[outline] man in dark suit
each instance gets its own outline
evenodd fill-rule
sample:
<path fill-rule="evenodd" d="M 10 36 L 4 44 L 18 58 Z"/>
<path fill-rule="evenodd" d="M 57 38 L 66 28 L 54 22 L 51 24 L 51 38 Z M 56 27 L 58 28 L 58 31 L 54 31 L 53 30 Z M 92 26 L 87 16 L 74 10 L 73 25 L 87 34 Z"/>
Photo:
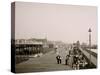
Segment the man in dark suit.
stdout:
<path fill-rule="evenodd" d="M 57 58 L 57 63 L 60 64 L 61 64 L 61 56 L 59 55 L 57 55 L 56 60 Z"/>

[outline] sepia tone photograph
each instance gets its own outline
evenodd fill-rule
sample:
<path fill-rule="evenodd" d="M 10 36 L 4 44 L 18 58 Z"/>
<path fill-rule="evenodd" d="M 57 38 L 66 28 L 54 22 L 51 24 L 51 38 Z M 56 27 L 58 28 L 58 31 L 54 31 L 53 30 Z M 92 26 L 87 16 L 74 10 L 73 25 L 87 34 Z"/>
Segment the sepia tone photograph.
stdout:
<path fill-rule="evenodd" d="M 12 72 L 18 73 L 37 72 L 57 71 L 79 70 L 88 69 L 95 69 L 99 66 L 97 64 L 98 52 L 98 47 L 97 42 L 98 44 L 97 35 L 97 11 L 97 7 L 95 6 L 72 5 L 62 4 L 53 4 L 43 3 L 25 2 L 13 2 L 11 5 L 11 68 Z"/>

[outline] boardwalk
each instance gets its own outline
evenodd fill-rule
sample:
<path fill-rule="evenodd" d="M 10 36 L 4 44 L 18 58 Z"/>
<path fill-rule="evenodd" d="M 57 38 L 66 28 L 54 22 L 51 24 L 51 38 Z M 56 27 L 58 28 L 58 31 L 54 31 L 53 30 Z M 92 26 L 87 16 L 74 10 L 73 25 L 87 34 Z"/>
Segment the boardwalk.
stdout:
<path fill-rule="evenodd" d="M 23 72 L 38 72 L 49 71 L 62 70 L 72 70 L 72 68 L 70 66 L 66 65 L 65 64 L 65 57 L 68 52 L 63 48 L 59 48 L 58 51 L 62 58 L 62 64 L 57 64 L 56 59 L 57 53 L 56 53 L 53 51 L 50 52 L 40 57 L 36 58 L 30 58 L 28 61 L 24 62 L 21 63 L 16 65 L 16 72 L 20 72 L 18 73 Z"/>

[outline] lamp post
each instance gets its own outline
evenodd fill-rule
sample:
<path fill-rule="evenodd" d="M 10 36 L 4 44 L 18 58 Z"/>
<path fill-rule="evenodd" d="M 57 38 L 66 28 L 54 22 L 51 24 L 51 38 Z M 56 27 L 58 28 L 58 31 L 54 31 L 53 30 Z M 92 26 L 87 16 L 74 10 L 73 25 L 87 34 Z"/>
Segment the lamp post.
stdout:
<path fill-rule="evenodd" d="M 88 31 L 89 33 L 89 50 L 91 51 L 91 31 L 92 33 L 92 31 L 90 27 Z M 91 66 L 91 52 L 90 53 L 90 63 L 89 63 Z"/>

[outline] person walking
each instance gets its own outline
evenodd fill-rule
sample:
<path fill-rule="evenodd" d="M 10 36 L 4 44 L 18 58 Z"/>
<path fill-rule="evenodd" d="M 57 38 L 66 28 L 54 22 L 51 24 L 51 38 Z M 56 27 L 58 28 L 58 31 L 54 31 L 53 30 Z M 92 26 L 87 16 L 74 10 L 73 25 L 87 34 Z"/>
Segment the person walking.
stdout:
<path fill-rule="evenodd" d="M 59 59 L 60 65 L 62 62 L 62 60 L 61 55 Z"/>
<path fill-rule="evenodd" d="M 65 65 L 68 65 L 69 55 L 67 55 L 65 61 Z"/>
<path fill-rule="evenodd" d="M 56 60 L 57 58 L 57 63 L 60 64 L 61 64 L 61 56 L 59 55 L 57 55 Z"/>

